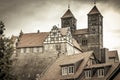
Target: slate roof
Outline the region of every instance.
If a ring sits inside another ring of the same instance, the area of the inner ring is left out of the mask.
[[[67,79],[76,78],[81,74],[83,70],[86,65],[86,64],[93,52],[91,51],[87,52],[83,52],[85,53],[76,54],[67,56],[62,56],[55,61],[52,65],[50,68],[49,66],[49,68],[44,75],[40,80],[60,80],[61,79],[62,80]],[[76,74],[63,76],[61,74],[61,67],[60,66],[62,65],[74,63],[78,61],[79,61],[82,60],[81,64],[80,65],[75,73]]]
[[[75,31],[74,35],[78,35],[79,33],[79,35],[86,34],[88,33],[88,29],[79,29]]]
[[[61,18],[63,18],[74,17],[75,18],[70,9],[69,8]]]
[[[17,47],[17,48],[28,47],[34,47],[37,46],[35,47],[39,46],[43,46],[43,42],[48,35],[50,33],[46,32],[42,32],[40,33],[29,33],[23,34],[19,37],[19,41]]]
[[[100,13],[97,7],[95,5],[90,12],[89,11],[88,15],[91,14],[95,14]]]

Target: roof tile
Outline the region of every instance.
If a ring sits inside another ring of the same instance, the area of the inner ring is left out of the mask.
[[[17,47],[18,48],[25,47],[29,47],[42,46],[43,44],[43,42],[49,33],[47,32],[43,32],[39,33],[31,33],[23,34],[19,37],[19,41]]]

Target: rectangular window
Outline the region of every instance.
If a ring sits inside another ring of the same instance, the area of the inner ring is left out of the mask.
[[[26,53],[26,48],[23,48],[23,52]]]
[[[33,49],[34,54],[35,53],[37,52],[37,48],[35,46]]]
[[[49,45],[45,45],[45,50],[48,50],[49,49]]]
[[[85,77],[86,79],[91,78],[91,70],[86,70],[85,73]]]
[[[62,75],[65,75],[74,74],[74,66],[69,66],[65,67],[62,67]]]
[[[54,39],[55,38],[51,37],[51,41],[54,41]]]
[[[62,67],[62,75],[67,75],[68,73],[68,67]]]
[[[98,77],[104,77],[104,69],[98,69],[97,71]]]
[[[29,53],[30,52],[30,48],[26,48],[26,53]]]
[[[30,48],[32,53],[33,53],[33,48]]]
[[[42,52],[42,47],[39,47],[39,52]]]
[[[87,45],[88,43],[89,42],[85,39],[82,40],[82,45]]]
[[[56,44],[56,46],[55,46],[57,51],[60,50],[61,50],[61,45],[60,44]]]
[[[21,47],[21,51],[19,52],[24,53],[24,51]]]
[[[68,71],[69,74],[73,74],[74,72],[74,66],[69,66]]]

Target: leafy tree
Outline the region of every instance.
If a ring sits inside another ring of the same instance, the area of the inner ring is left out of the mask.
[[[0,25],[0,35],[2,35],[4,30],[6,29],[3,27],[5,27],[3,22],[1,20]]]
[[[0,80],[16,80],[15,77],[14,77],[10,74],[12,65],[12,61],[11,58],[13,51],[12,43],[10,39],[4,37],[3,35],[4,29],[5,31],[5,27],[3,23],[4,22],[0,22]]]

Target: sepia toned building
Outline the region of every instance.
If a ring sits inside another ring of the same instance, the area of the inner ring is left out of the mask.
[[[44,53],[47,53],[49,55],[56,55],[56,59],[53,60],[55,61],[51,63],[51,65],[44,69],[43,68],[43,73],[40,73],[36,78],[36,80],[120,80],[119,73],[118,71],[120,67],[120,64],[117,50],[111,51],[109,51],[109,49],[103,47],[103,17],[95,4],[94,6],[87,15],[88,17],[88,28],[84,29],[77,29],[77,20],[69,8],[61,18],[61,28],[56,27],[58,26],[53,26],[50,32],[39,32],[39,31],[36,33],[23,33],[21,30],[19,37],[17,37],[17,42],[15,42],[16,46],[16,54],[24,54],[35,53],[44,55]]]

